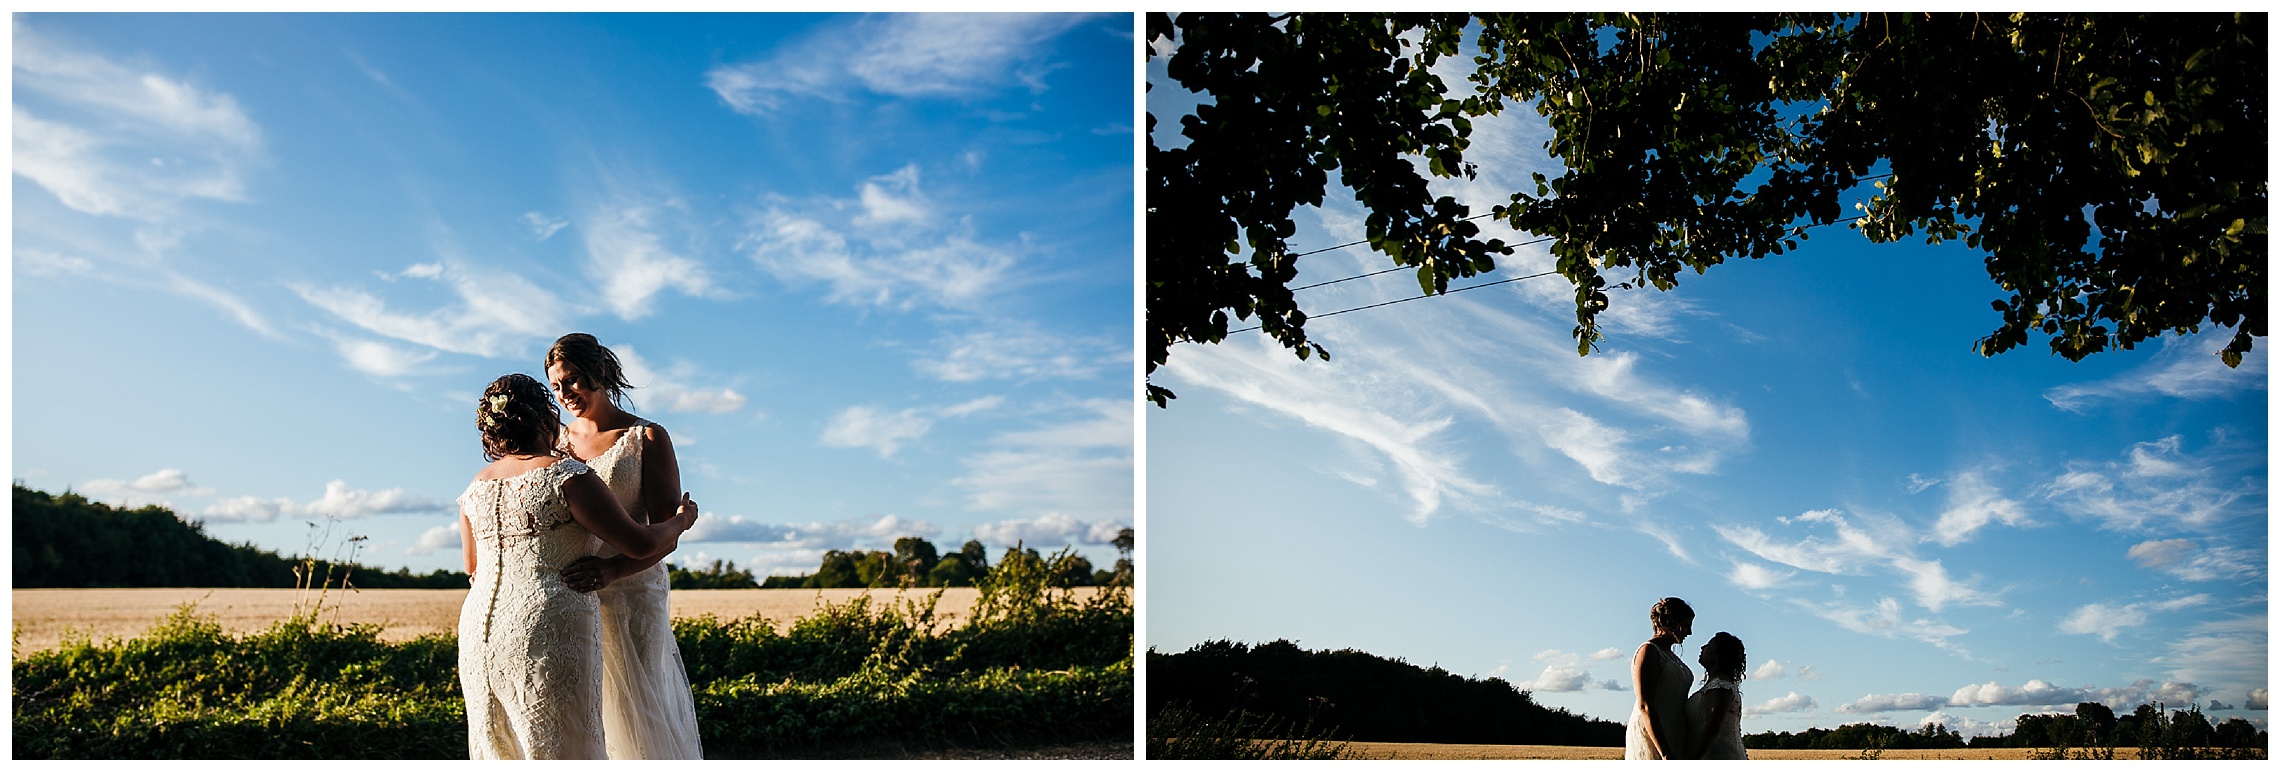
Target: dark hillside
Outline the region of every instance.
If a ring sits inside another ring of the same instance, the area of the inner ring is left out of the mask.
[[[1350,649],[1309,651],[1283,639],[1255,646],[1224,641],[1206,642],[1179,654],[1148,653],[1148,712],[1152,716],[1165,708],[1184,705],[1200,715],[1215,716],[1238,710],[1282,720],[1280,725],[1326,731],[1337,740],[1395,742],[1622,746],[1624,725],[1542,706],[1501,678],[1475,679]]]

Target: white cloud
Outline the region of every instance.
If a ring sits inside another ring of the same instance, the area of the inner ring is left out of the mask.
[[[452,505],[412,494],[401,488],[373,491],[350,488],[341,479],[327,482],[323,496],[304,504],[283,497],[266,499],[252,496],[241,496],[220,500],[208,506],[199,516],[204,520],[218,522],[268,522],[284,517],[316,517],[351,519],[380,515],[450,512]]]
[[[937,339],[930,355],[913,360],[913,368],[925,376],[948,382],[971,382],[989,379],[1021,381],[1091,378],[1104,372],[1129,371],[1130,346],[1104,340],[1080,341],[1054,337],[1028,322],[998,323]]]
[[[890,514],[829,522],[789,523],[769,523],[741,516],[706,515],[682,539],[683,544],[741,544],[758,550],[739,562],[757,574],[804,574],[814,570],[828,550],[890,550],[896,538],[917,537],[932,540],[942,534],[942,528],[928,521],[907,519]],[[669,560],[680,566],[708,563],[714,557],[705,551],[677,553]],[[956,544],[944,544],[942,549],[956,549]]]
[[[611,350],[619,359],[626,379],[636,387],[636,399],[646,407],[652,406],[669,412],[721,414],[742,409],[748,402],[747,398],[732,388],[703,388],[690,385],[687,381],[695,376],[695,365],[678,361],[662,373],[643,358],[632,345],[620,345]]]
[[[1015,519],[977,525],[972,531],[973,538],[987,544],[1008,547],[1018,543],[1047,550],[1057,546],[1083,544],[1108,544],[1127,523],[1114,520],[1104,520],[1087,523],[1061,513],[1050,513],[1033,519]]]
[[[2166,601],[2109,606],[2104,604],[2087,604],[2077,609],[2057,627],[2060,632],[2072,634],[2094,634],[2110,644],[2123,629],[2142,625],[2148,620],[2148,612],[2164,612],[2204,604],[2212,600],[2206,595],[2193,595]]]
[[[718,66],[706,74],[707,85],[737,112],[763,116],[780,109],[788,96],[838,100],[857,88],[892,97],[962,97],[1018,81],[1035,92],[1044,89],[1037,75],[1052,65],[1044,64],[1045,44],[1085,18],[1075,14],[929,14],[875,16],[823,28],[765,61]]]
[[[16,271],[26,275],[36,276],[85,275],[94,272],[94,264],[85,258],[65,255],[42,249],[18,247],[14,252],[13,266]]]
[[[1931,538],[1944,546],[1953,546],[1969,539],[1974,532],[1991,522],[1998,522],[2007,526],[2030,525],[2027,514],[2018,502],[2004,497],[1976,471],[1967,471],[1956,476],[1949,486],[1949,497],[1947,506],[1934,526]]]
[[[1937,724],[1942,725],[1966,738],[1982,736],[1998,736],[2008,734],[2014,729],[2009,721],[1992,724],[1965,716],[1958,716],[1942,711],[1936,711],[1922,718],[1918,724],[1919,729]]]
[[[406,555],[423,555],[445,550],[458,550],[464,548],[463,535],[457,522],[431,528],[423,532],[412,547],[406,549]]]
[[[1754,563],[1736,562],[1733,569],[1728,575],[1729,582],[1746,589],[1761,590],[1778,586],[1796,574],[1792,571],[1775,571]]]
[[[987,296],[1013,287],[1009,273],[1018,260],[1011,248],[977,243],[967,222],[923,213],[934,211],[919,188],[919,173],[915,165],[869,180],[858,186],[872,202],[820,199],[801,203],[774,197],[743,243],[753,263],[790,285],[824,284],[830,301],[852,305],[910,309],[922,304],[953,308],[977,308]]]
[[[1827,525],[1833,532],[1833,540],[1811,535],[1792,543],[1778,542],[1755,526],[1712,525],[1721,537],[1763,559],[1804,570],[1841,575],[1865,575],[1871,566],[1880,566],[1903,577],[1917,604],[1936,613],[1950,604],[2000,606],[2000,601],[1966,582],[1953,579],[1940,561],[1914,557],[1911,545],[1919,540],[1902,524],[1893,519],[1861,516],[1857,523],[1835,510],[1812,510],[1793,518],[1780,519],[1785,524],[1811,523]]]
[[[892,457],[906,442],[923,437],[931,428],[933,420],[924,408],[907,408],[900,411],[890,412],[868,405],[848,407],[833,418],[820,437],[822,444],[834,447],[870,447],[882,458]]]
[[[1925,478],[1917,474],[1911,473],[1908,477],[1905,486],[1911,494],[1919,493],[1941,482],[1938,478]]]
[[[1613,647],[1608,647],[1597,651],[1589,655],[1588,659],[1595,661],[1603,661],[1623,659],[1627,654],[1620,649]]]
[[[78,485],[78,492],[90,499],[122,508],[133,508],[149,505],[171,506],[170,497],[207,495],[214,491],[194,485],[183,470],[172,468],[165,468],[131,481],[108,479],[89,480]]]
[[[1845,713],[1878,713],[1890,711],[1901,711],[1929,710],[1948,706],[1950,699],[1934,695],[1907,693],[1903,694],[1875,694],[1865,695],[1856,701],[1839,706],[1834,710]]]
[[[1794,661],[1787,663],[1777,660],[1769,659],[1760,666],[1751,676],[1752,680],[1770,680],[1788,677]],[[1810,671],[1810,665],[1797,672],[1801,675]]]
[[[1918,603],[1930,611],[1938,612],[1950,604],[1985,606],[2001,606],[2000,602],[1966,583],[1956,581],[1949,576],[1940,561],[1895,556],[1890,564],[1909,577],[1909,586],[1914,593]]]
[[[533,235],[537,240],[545,241],[570,224],[567,220],[549,217],[539,212],[533,211],[524,213],[521,219],[531,230]]]
[[[2120,401],[2154,395],[2182,399],[2203,399],[2229,397],[2267,388],[2268,354],[2260,348],[2244,356],[2240,368],[2226,367],[2216,353],[2234,332],[2220,329],[2202,333],[2165,338],[2159,351],[2147,363],[2111,379],[2084,384],[2070,384],[2051,389],[2043,396],[2056,407],[2080,414],[2097,401]]]
[[[66,206],[88,214],[124,217],[155,224],[176,217],[181,203],[190,199],[243,201],[245,169],[259,159],[263,134],[229,94],[210,91],[160,72],[121,64],[56,40],[18,18],[13,24],[13,81],[17,89],[13,117],[13,171],[49,191]],[[80,120],[70,124],[58,121],[56,114],[69,114]],[[32,104],[49,117],[34,116]]]
[[[2269,695],[2267,687],[2257,687],[2249,690],[2244,710],[2269,710]]]
[[[1757,705],[1744,707],[1744,716],[1758,716],[1770,714],[1802,712],[1818,707],[1815,698],[1792,691],[1783,696],[1771,699]]]
[[[1546,667],[1537,678],[1515,684],[1519,689],[1541,692],[1562,693],[1583,691],[1594,684],[1587,672],[1577,669],[1555,665]]]
[[[652,314],[656,295],[671,287],[688,296],[702,297],[712,293],[712,282],[702,263],[680,254],[667,245],[655,221],[660,217],[657,205],[617,202],[586,213],[580,220],[587,254],[583,267],[587,276],[597,284],[604,302],[618,318],[633,321]]]
[[[332,339],[339,354],[353,369],[378,377],[398,377],[421,372],[421,366],[438,356],[434,351],[414,352],[384,343],[342,335],[332,335]]]
[[[390,310],[384,299],[359,289],[297,285],[292,288],[303,300],[369,332],[443,351],[489,357],[521,358],[534,343],[550,339],[568,326],[569,311],[556,296],[512,274],[484,274],[447,262],[431,276],[428,271],[406,271],[404,276],[432,279],[450,286],[459,304],[417,315]]]
[[[2157,570],[2188,581],[2211,581],[2261,578],[2265,572],[2266,560],[2263,551],[2242,549],[2226,545],[2214,545],[2204,548],[2188,539],[2168,539],[2142,542],[2129,548],[2127,555],[2141,566]]]
[[[2259,604],[2257,613],[2216,619],[2196,623],[2184,630],[2182,636],[2169,643],[2165,652],[2154,660],[2169,667],[2167,678],[2182,683],[2211,685],[2208,692],[2238,694],[2240,690],[2265,686],[2268,682],[2269,620]],[[2178,705],[2184,701],[2171,699],[2166,701]]]
[[[1993,681],[1958,688],[1948,703],[1957,706],[2007,705],[2052,705],[2077,703],[2090,700],[2091,694],[2085,689],[2061,687],[2039,679],[2031,679],[2021,686],[2009,687]]]
[[[681,540],[685,542],[773,542],[792,541],[798,538],[799,530],[793,526],[756,521],[740,516],[719,516],[701,515],[697,523],[684,534]]]
[[[1909,619],[1902,615],[1897,601],[1886,596],[1868,607],[1854,606],[1838,602],[1820,603],[1792,599],[1792,603],[1845,629],[1855,632],[1889,638],[1908,638],[1961,654],[1963,650],[1949,639],[1970,632],[1933,619]]]
[[[1090,522],[1116,521],[1129,522],[1132,515],[1133,419],[1131,402],[1113,399],[1084,401],[1073,406],[1077,415],[1034,428],[1000,433],[987,442],[992,448],[966,457],[966,471],[952,482],[968,491],[968,509],[1026,513],[1036,517],[1056,512]]]
[[[2262,507],[2242,501],[2252,493],[2260,506],[2263,492],[2254,475],[2264,468],[2261,451],[2251,457],[2211,449],[2200,455],[2184,453],[2180,435],[2134,445],[2122,462],[2067,462],[2066,471],[2044,487],[2044,497],[2073,515],[2098,520],[2104,528],[2126,531],[2144,530],[2160,526],[2206,530],[2225,520],[2248,515],[2262,516]]]

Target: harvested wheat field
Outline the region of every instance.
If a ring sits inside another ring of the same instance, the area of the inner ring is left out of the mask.
[[[236,633],[257,631],[315,601],[315,594],[289,589],[194,588],[143,588],[135,589],[13,589],[11,610],[16,632],[15,654],[58,647],[67,629],[84,632],[94,639],[137,636],[184,603],[196,603],[200,613],[214,615],[226,630]],[[343,623],[381,624],[383,640],[404,641],[426,633],[454,631],[466,590],[389,590],[332,591],[323,597],[328,619]],[[708,614],[725,619],[759,615],[776,622],[780,630],[814,610],[823,601],[840,604],[868,593],[876,605],[903,598],[922,600],[936,590],[854,589],[745,589],[741,590],[678,590],[671,593],[674,617],[693,617]],[[975,588],[947,588],[935,610],[947,622],[962,621],[979,596]],[[1094,588],[1078,588],[1079,598],[1098,591]]]
[[[1469,760],[1492,759],[1575,760],[1621,760],[1623,748],[1570,746],[1353,742],[1347,744],[1354,757],[1364,759]],[[2031,758],[2037,749],[2023,748],[1998,749],[1890,750],[1882,752],[1881,760],[1971,759],[1976,760],[2022,760]],[[1752,760],[1848,760],[1863,758],[1859,750],[1776,750],[1754,749],[1748,752]],[[2120,749],[2115,758],[2134,758],[2134,749]]]

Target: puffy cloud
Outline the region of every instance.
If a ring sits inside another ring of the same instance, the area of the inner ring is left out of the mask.
[[[423,555],[445,550],[456,550],[464,548],[463,535],[457,522],[448,525],[438,526],[426,530],[419,536],[414,545],[406,549],[406,555]]]
[[[1533,691],[1558,693],[1583,691],[1588,687],[1595,685],[1588,673],[1578,669],[1554,665],[1546,667],[1542,673],[1535,679],[1516,684],[1521,689]]]
[[[1936,711],[1925,716],[1918,724],[1919,729],[1936,725],[1942,725],[1966,738],[1982,736],[1997,736],[2009,734],[2014,730],[2015,719],[1992,724],[1968,717],[1955,715],[1942,711]]]
[[[1613,647],[1607,647],[1592,653],[1588,658],[1593,661],[1602,661],[1623,659],[1627,654],[1620,649]]]
[[[104,479],[89,480],[78,486],[79,492],[94,500],[125,508],[155,504],[166,505],[170,496],[185,495],[193,496],[211,494],[211,490],[194,485],[183,470],[172,468],[165,468],[131,481]]]
[[[352,519],[380,515],[430,513],[451,511],[450,505],[410,493],[399,487],[376,492],[348,487],[341,479],[326,483],[324,494],[315,500],[301,505],[288,498],[233,497],[215,502],[201,513],[201,519],[219,522],[268,522],[284,517],[321,517],[339,519]]]
[[[2228,711],[2235,710],[2237,707],[2219,700],[2213,699],[2209,701],[2207,708],[2212,711]]]
[[[1948,706],[1949,698],[1916,693],[1898,694],[1873,694],[1865,695],[1856,701],[1839,706],[1836,711],[1846,713],[1877,713],[1904,710],[1928,710]]]
[[[1770,659],[1760,665],[1758,669],[1752,673],[1751,678],[1755,680],[1769,680],[1781,678],[1788,675],[1788,666],[1780,661]]]
[[[1783,696],[1771,699],[1754,706],[1746,706],[1744,710],[1745,716],[1755,716],[1779,713],[1803,712],[1818,707],[1815,698],[1792,691]]]
[[[2254,458],[2212,450],[2196,456],[2183,451],[2180,435],[2134,445],[2120,462],[2067,462],[2066,471],[2044,487],[2044,497],[2072,515],[2099,521],[2104,528],[2132,532],[2162,526],[2206,530],[2225,520],[2262,513],[2261,506],[2242,506],[2244,494],[2262,492],[2242,478],[2260,471],[2264,463],[2260,452]]]
[[[670,412],[721,414],[742,409],[748,402],[747,398],[732,388],[706,388],[691,385],[688,381],[695,377],[695,366],[685,362],[679,362],[662,372],[647,362],[632,345],[621,345],[612,348],[612,352],[618,357],[628,381],[636,387],[635,398],[641,404]]]
[[[1595,688],[1612,691],[1628,690],[1616,679],[1594,680],[1586,668],[1585,661],[1607,661],[1624,658],[1624,653],[1617,649],[1606,648],[1587,656],[1556,649],[1550,649],[1539,652],[1532,657],[1536,660],[1545,663],[1545,668],[1537,678],[1516,683],[1517,688],[1541,692],[1566,693],[1587,691]]]
[[[1929,561],[1896,556],[1891,562],[1894,567],[1909,577],[1909,586],[1913,590],[1918,603],[1927,609],[1936,612],[1949,604],[1985,606],[2000,606],[2000,602],[1965,583],[1954,581],[1938,560]]]
[[[2052,705],[2088,701],[2091,695],[2083,689],[2060,687],[2040,679],[2033,679],[2018,687],[2009,687],[1993,681],[1961,687],[1955,693],[1948,703],[1957,706],[2012,705]]]
[[[1780,586],[1784,582],[1796,574],[1792,571],[1775,571],[1754,563],[1736,562],[1733,569],[1728,575],[1729,582],[1746,589],[1759,590]]]
[[[2269,710],[2268,687],[2257,687],[2249,690],[2244,709],[2249,710]]]
[[[2004,497],[1975,471],[1961,473],[1950,483],[1948,504],[1933,527],[1932,539],[1944,546],[1953,546],[1969,539],[1975,531],[1994,521],[2007,526],[2031,525],[2023,508],[2017,501]]]
[[[1108,544],[1128,525],[1120,521],[1104,520],[1087,523],[1061,513],[1050,513],[1037,518],[1008,520],[978,525],[973,530],[974,538],[988,544],[1007,547],[1021,542],[1030,547],[1049,548],[1056,545],[1081,544]]]
[[[1085,18],[1074,14],[944,13],[873,16],[826,27],[782,49],[775,57],[763,61],[717,66],[706,74],[706,83],[732,110],[763,117],[783,108],[787,96],[839,100],[858,89],[894,97],[959,97],[1014,83],[1042,92],[1044,74],[1053,68],[1042,60],[1049,49],[1045,44]]]
[[[2059,624],[2059,631],[2071,634],[2094,634],[2110,644],[2123,629],[2142,625],[2148,620],[2148,612],[2164,612],[2204,604],[2212,599],[2206,595],[2193,595],[2165,601],[2127,604],[2118,607],[2101,604],[2087,604],[2077,609]]]
[[[703,542],[778,542],[795,540],[799,532],[796,527],[782,524],[766,523],[739,516],[711,516],[701,515],[697,523],[681,537],[681,541],[694,543]]]
[[[2267,387],[2268,354],[2260,349],[2245,356],[2239,368],[2226,367],[2213,353],[2233,331],[2221,329],[2164,339],[2161,349],[2147,363],[2111,379],[2085,384],[2068,384],[2051,389],[2043,396],[2059,409],[2081,413],[2098,401],[2121,400],[2153,395],[2184,399],[2205,399],[2232,396]]]
[[[2157,570],[2187,581],[2209,581],[2258,578],[2264,575],[2265,558],[2261,552],[2217,544],[2204,549],[2190,539],[2168,539],[2142,542],[2128,549],[2127,556],[2143,567]]]

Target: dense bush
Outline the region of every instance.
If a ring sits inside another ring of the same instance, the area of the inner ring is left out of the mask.
[[[874,605],[868,598],[823,606],[782,633],[763,618],[675,620],[676,631],[693,686],[700,725],[709,756],[798,755],[802,750],[849,743],[984,747],[1035,742],[1125,738],[1132,724],[1132,607],[1128,590],[1110,587],[1084,600],[1044,587],[1044,576],[1002,571],[985,582],[972,619],[964,625],[944,626],[933,615],[933,599]],[[308,614],[238,638],[187,606],[143,637],[97,643],[82,638],[14,661],[13,748],[15,758],[462,758],[466,752],[466,728],[452,635],[433,635],[402,643],[381,642],[375,626],[327,624]]]

